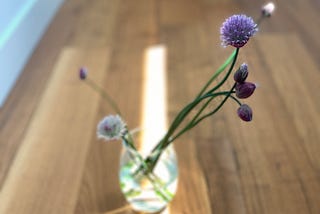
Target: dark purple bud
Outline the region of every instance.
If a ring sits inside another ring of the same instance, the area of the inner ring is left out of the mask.
[[[238,116],[244,121],[248,122],[252,120],[252,110],[247,104],[243,104],[238,108],[237,112]]]
[[[256,88],[256,85],[253,83],[249,82],[246,82],[242,83],[237,83],[235,88],[236,96],[241,99],[244,99],[250,97],[252,95]]]
[[[87,76],[87,69],[85,67],[81,67],[79,71],[79,76],[81,80],[85,80]]]
[[[234,80],[239,83],[243,83],[246,79],[248,75],[248,68],[247,64],[243,63],[235,73],[234,76]]]

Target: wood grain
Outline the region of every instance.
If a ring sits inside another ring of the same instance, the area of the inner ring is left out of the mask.
[[[15,156],[24,137],[27,127],[30,122],[39,102],[41,96],[56,62],[60,52],[66,44],[66,40],[72,32],[72,26],[75,20],[72,11],[76,4],[70,4],[67,1],[60,10],[32,55],[24,70],[17,81],[16,85],[11,92],[5,104],[1,109],[0,122],[0,183],[2,184],[4,181],[10,168],[9,167]],[[0,184],[0,189],[3,187]]]
[[[208,0],[139,0],[139,4],[131,0],[66,0],[27,65],[5,105],[0,111],[0,214],[31,214],[54,213],[97,214],[134,213],[127,204],[119,188],[118,179],[118,162],[121,150],[120,142],[103,143],[96,139],[95,132],[96,123],[107,114],[114,113],[107,103],[77,79],[76,73],[80,65],[88,67],[90,76],[116,100],[129,127],[134,128],[140,125],[143,113],[141,96],[143,92],[145,52],[151,45],[160,44],[167,48],[168,120],[171,121],[182,107],[193,98],[212,73],[231,52],[232,48],[221,48],[219,29],[225,18],[235,13],[245,13],[257,18],[262,2],[245,0],[234,1]],[[221,111],[192,130],[177,141],[175,146],[179,160],[180,178],[177,195],[167,209],[169,214],[258,214],[315,214],[320,213],[320,163],[319,152],[320,128],[320,96],[317,92],[320,84],[319,35],[318,2],[313,0],[293,0],[289,3],[276,0],[277,8],[274,16],[262,23],[258,34],[241,50],[237,67],[244,61],[249,65],[249,81],[257,82],[259,86],[253,96],[243,102],[249,104],[255,112],[251,124],[240,121],[236,114],[237,104],[229,100]],[[234,82],[228,81],[224,89],[229,88]]]
[[[12,164],[11,169],[0,196],[0,213],[69,213],[73,210],[81,181],[85,161],[92,134],[93,134],[96,121],[93,120],[97,110],[100,97],[90,91],[84,90],[86,86],[79,83],[77,72],[80,64],[84,63],[90,68],[96,71],[96,81],[100,84],[105,74],[105,69],[108,62],[107,49],[95,50],[82,50],[70,48],[66,48],[62,53],[57,63],[52,76],[40,102],[34,118],[30,124],[23,143],[19,150],[16,158]],[[52,206],[56,206],[56,209],[51,209]]]

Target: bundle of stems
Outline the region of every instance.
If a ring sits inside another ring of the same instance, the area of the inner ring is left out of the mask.
[[[236,48],[227,59],[216,71],[200,91],[193,101],[186,105],[177,115],[171,124],[168,130],[164,136],[159,142],[153,149],[150,154],[145,160],[145,164],[147,165],[147,168],[145,167],[146,172],[152,172],[155,166],[163,151],[174,141],[182,135],[194,127],[204,119],[209,117],[217,112],[221,108],[228,98],[231,98],[240,104],[238,100],[232,95],[234,92],[235,84],[227,91],[219,91],[220,87],[224,85],[231,73],[235,65],[240,49]],[[204,111],[212,101],[216,98],[221,96],[224,97],[216,107],[208,112],[204,112]],[[213,87],[209,87],[212,83],[228,66],[229,64],[230,66],[228,70],[222,79],[218,84]],[[199,106],[201,106],[191,120],[187,122],[185,126],[179,129],[179,128],[184,121],[195,108]]]

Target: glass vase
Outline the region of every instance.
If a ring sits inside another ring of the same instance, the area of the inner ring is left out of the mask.
[[[124,142],[120,159],[120,171],[119,173],[120,187],[127,201],[131,206],[134,211],[146,213],[157,213],[166,208],[168,204],[173,198],[176,192],[178,179],[178,168],[176,154],[173,145],[168,146],[162,153],[151,173],[143,169],[144,161],[147,156],[140,151],[129,148]]]

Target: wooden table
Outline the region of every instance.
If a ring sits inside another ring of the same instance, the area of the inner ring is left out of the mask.
[[[219,28],[224,19],[235,13],[245,13],[255,17],[259,16],[260,2],[224,0],[137,0],[67,0],[50,26],[30,60],[6,103],[0,111],[0,214],[9,214],[120,213],[132,213],[129,209],[117,210],[127,205],[118,186],[118,163],[121,146],[119,142],[104,143],[96,139],[95,132],[97,122],[105,115],[113,112],[101,98],[78,79],[77,72],[80,66],[86,66],[90,71],[90,76],[108,91],[117,101],[130,128],[139,126],[143,113],[142,106],[144,55],[147,48],[160,44],[167,49],[167,113],[169,122],[185,104],[193,98],[210,75],[232,51],[231,47],[221,48],[219,38]],[[241,122],[236,115],[236,105],[228,101],[221,111],[195,128],[176,142],[180,173],[178,192],[167,212],[175,214],[242,213],[250,214],[320,213],[320,95],[319,91],[320,77],[319,2],[311,0],[303,1],[293,0],[288,2],[276,2],[278,7],[275,16],[263,23],[259,32],[241,51],[238,63],[248,62],[250,71],[249,80],[258,83],[259,87],[253,96],[246,101],[254,110],[254,120],[250,123]]]

